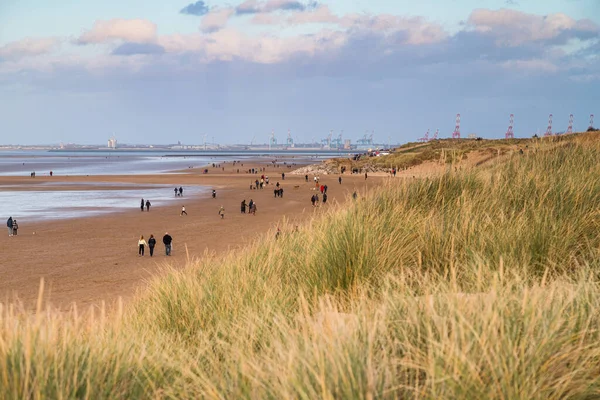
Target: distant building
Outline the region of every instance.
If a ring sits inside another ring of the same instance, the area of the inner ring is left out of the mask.
[[[115,149],[117,148],[117,142],[116,138],[113,137],[108,140],[108,148]]]

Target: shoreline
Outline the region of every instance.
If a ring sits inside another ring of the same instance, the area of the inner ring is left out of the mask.
[[[293,168],[275,167],[269,162],[251,162],[244,160],[244,169],[265,167],[271,184],[262,190],[249,190],[250,183],[262,175],[227,171],[232,165],[227,162],[225,171],[210,167],[208,174],[200,174],[200,169],[176,174],[86,176],[52,177],[36,177],[35,181],[86,182],[92,189],[107,182],[138,184],[170,184],[175,176],[180,185],[197,185],[216,189],[217,199],[202,194],[194,198],[185,196],[174,204],[152,207],[150,212],[142,212],[132,203],[132,209],[98,216],[29,223],[20,218],[19,237],[8,237],[6,231],[0,237],[0,246],[4,265],[0,272],[0,302],[11,302],[18,298],[27,309],[33,307],[37,298],[40,279],[44,279],[46,290],[45,299],[58,308],[66,310],[74,301],[78,307],[129,299],[143,285],[143,281],[167,265],[181,269],[188,261],[188,253],[193,259],[208,254],[221,255],[230,250],[243,247],[277,227],[283,218],[300,225],[322,208],[312,208],[310,198],[314,191],[312,176],[307,184],[303,176],[291,174],[292,170],[311,164],[297,165]],[[342,186],[337,183],[337,175],[321,175],[321,183],[328,185],[329,203],[343,203],[354,189],[364,190],[382,181],[382,177],[374,177],[365,182],[363,177],[345,174]],[[146,239],[152,233],[158,239],[154,257],[137,257],[137,240],[142,233]],[[174,251],[171,257],[165,257],[161,238],[167,231],[174,237]],[[243,198],[248,202],[252,198],[257,204],[257,216],[240,214],[240,203]],[[0,184],[17,183],[28,185],[33,183],[30,177],[0,177]],[[273,189],[278,180],[284,189],[284,198],[274,198]],[[226,218],[221,220],[217,214],[221,204],[226,208]],[[185,205],[188,216],[180,217],[181,205]],[[286,174],[285,180],[281,180],[282,171]]]

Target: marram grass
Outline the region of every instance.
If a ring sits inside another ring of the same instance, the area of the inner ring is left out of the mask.
[[[296,233],[286,227],[278,241],[270,234],[250,248],[221,259],[204,258],[181,270],[170,270],[155,278],[124,311],[98,315],[39,311],[33,317],[7,304],[0,311],[0,399],[241,398],[337,399],[341,398],[588,399],[600,397],[600,154],[597,143],[570,144],[531,154],[507,156],[506,160],[481,169],[456,172],[453,167],[443,176],[421,180],[395,180],[367,196],[322,214]]]

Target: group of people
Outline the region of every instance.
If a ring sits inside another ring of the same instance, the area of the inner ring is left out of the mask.
[[[142,197],[140,206],[142,213],[144,210],[144,206],[146,207],[146,211],[149,211],[151,204],[149,200],[144,201],[144,200]]]
[[[319,203],[320,200],[319,197],[318,193],[311,196],[311,203],[313,207],[316,207]],[[327,203],[327,197],[328,199],[327,193],[322,193],[322,203],[325,204]]]
[[[152,233],[147,242],[142,234],[138,242],[138,256],[144,256],[145,251],[145,247],[148,246],[149,250],[150,257],[153,257],[154,251],[156,244],[156,239]],[[165,247],[165,255],[170,257],[172,250],[173,239],[167,231],[162,239],[163,243]]]
[[[17,220],[12,218],[12,217],[13,216],[9,217],[7,221],[8,235],[11,236],[17,236],[18,230],[18,225]]]
[[[256,204],[251,198],[250,201],[247,205],[245,198],[241,203],[241,212],[242,214],[246,214],[246,210],[248,209],[248,214],[256,215]]]
[[[182,197],[183,195],[183,188],[181,187],[177,188],[176,186],[174,189],[175,197]]]
[[[262,189],[265,187],[263,186],[269,185],[269,178],[268,176],[262,175],[260,179],[261,180],[257,179],[253,182],[251,182],[250,186],[250,190],[257,189]]]

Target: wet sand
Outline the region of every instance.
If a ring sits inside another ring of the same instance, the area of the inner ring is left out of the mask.
[[[179,183],[184,185],[184,199],[167,206],[151,207],[150,212],[141,212],[138,204],[132,204],[130,210],[95,217],[32,223],[19,218],[19,235],[9,238],[6,229],[0,237],[0,302],[12,301],[18,298],[28,308],[33,306],[37,298],[40,279],[45,281],[46,300],[54,306],[65,309],[75,302],[80,307],[114,301],[118,298],[130,299],[137,288],[143,287],[144,280],[166,265],[182,269],[190,258],[202,257],[207,251],[218,256],[229,250],[247,245],[275,228],[284,216],[295,224],[300,224],[325,207],[313,208],[310,202],[314,187],[311,174],[308,184],[304,180],[304,176],[290,174],[291,168],[268,166],[264,173],[270,177],[270,184],[264,190],[249,190],[250,182],[259,179],[261,174],[236,173],[237,168],[227,164],[225,171],[209,168],[209,174],[202,174],[200,169],[194,169],[182,174],[165,174],[118,176],[22,177],[0,177],[0,185],[17,185],[10,190],[26,190],[44,181],[59,183],[64,181],[66,190],[75,182],[86,182],[91,189],[115,182],[137,185]],[[364,190],[380,183],[387,178],[370,175],[366,182],[363,176],[345,174],[341,186],[336,175],[321,175],[321,183],[328,185],[328,203],[344,202],[355,189]],[[144,258],[137,255],[137,240],[141,234],[147,239],[151,233],[158,239],[154,257],[150,258],[147,247]],[[206,196],[185,198],[185,184],[207,186],[217,190],[217,199]],[[257,204],[257,215],[240,214],[240,201],[253,199]],[[172,257],[165,256],[161,237],[168,231],[174,239]],[[284,198],[275,198],[273,191],[278,180],[284,189]],[[244,169],[267,166],[267,162],[244,162]],[[223,220],[219,219],[218,212],[220,205],[225,206],[226,214]],[[182,203],[189,215],[179,216]],[[286,172],[285,180],[281,180],[281,172]]]

